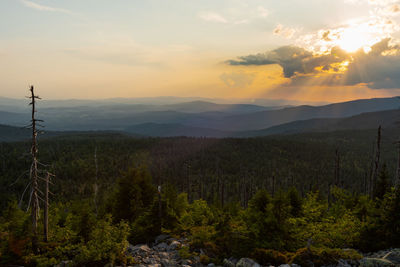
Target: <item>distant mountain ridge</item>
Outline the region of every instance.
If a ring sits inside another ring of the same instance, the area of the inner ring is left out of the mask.
[[[118,131],[48,131],[40,137],[86,135],[91,134],[95,135],[104,134],[124,134],[137,137],[172,137],[177,136],[222,138],[227,137],[236,137],[240,138],[255,137],[274,135],[284,135],[308,133],[345,131],[352,130],[366,130],[375,129],[380,125],[385,129],[391,129],[400,128],[400,109],[390,110],[364,113],[350,117],[340,118],[321,118],[305,120],[301,120],[270,127],[265,129],[249,131],[241,131],[235,132],[225,131],[207,128],[195,127],[180,124],[146,123],[134,125],[125,128]],[[28,129],[19,127],[0,125],[0,142],[6,142],[26,140],[30,138],[32,132]]]
[[[358,130],[375,129],[381,126],[384,128],[400,128],[400,109],[395,110],[390,110],[364,113],[350,117],[340,118],[322,118],[305,120],[301,120],[279,125],[260,130],[237,133],[237,137],[250,137],[284,134],[293,134],[313,132],[325,132],[349,130]]]
[[[207,126],[211,128],[222,129],[229,131],[259,130],[286,123],[291,122],[316,118],[338,118],[352,116],[367,112],[371,112],[396,109],[400,108],[400,100],[397,96],[392,98],[385,98],[365,99],[314,107],[315,106],[303,106],[293,107],[276,110],[263,111],[249,114],[236,115],[227,117],[220,121],[213,122]],[[197,125],[201,127],[205,125]]]
[[[361,115],[383,121],[392,118],[394,112],[380,113],[381,111],[396,110],[400,108],[400,97],[387,98],[364,99],[320,106],[301,106],[280,108],[259,106],[250,104],[218,104],[199,100],[190,102],[162,105],[140,104],[117,104],[113,105],[61,107],[57,108],[51,107],[38,108],[38,118],[45,120],[46,131],[112,131],[134,133],[149,136],[207,136],[214,137],[237,136],[252,136],[310,131],[319,131],[341,129],[356,127],[356,125],[346,125],[342,119]],[[0,111],[0,124],[19,126],[26,126],[30,120],[29,110],[21,112]],[[369,125],[367,120],[362,124]],[[356,119],[361,120],[362,116]],[[379,113],[374,115],[374,111]]]

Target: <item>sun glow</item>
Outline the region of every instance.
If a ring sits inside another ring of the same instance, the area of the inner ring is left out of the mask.
[[[326,54],[330,53],[331,49],[335,47],[339,47],[348,53],[354,53],[360,50],[369,53],[372,46],[386,38],[391,38],[393,33],[398,30],[397,24],[387,20],[376,18],[364,20],[354,20],[346,23],[339,27],[328,29],[323,29],[313,34],[307,34],[300,37],[296,40],[297,45],[305,48],[317,54]]]
[[[350,53],[356,52],[356,51],[360,49],[364,49],[365,52],[369,52],[371,45],[371,43],[374,43],[379,41],[368,33],[366,32],[360,31],[360,29],[354,28],[348,28],[343,31],[340,35],[336,42],[337,45],[344,50]]]

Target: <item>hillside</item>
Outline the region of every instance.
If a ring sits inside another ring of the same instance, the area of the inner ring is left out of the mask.
[[[123,131],[132,125],[161,124],[183,125],[187,127],[207,129],[219,133],[214,136],[221,136],[219,132],[235,132],[260,130],[279,125],[296,121],[323,118],[340,118],[357,115],[362,113],[396,109],[400,106],[399,98],[393,98],[366,99],[320,106],[302,106],[283,108],[275,108],[246,104],[218,104],[202,101],[187,102],[164,105],[144,104],[116,104],[61,107],[41,107],[39,102],[38,117],[45,121],[46,129],[54,131],[95,131],[102,130]],[[12,112],[4,111],[0,116],[0,124],[22,126],[30,120],[28,112]],[[186,134],[177,130],[174,134],[181,135]],[[158,133],[148,133],[153,136]]]
[[[286,108],[278,110],[264,111],[248,114],[230,116],[218,121],[210,122],[209,127],[217,129],[223,129],[231,131],[241,131],[262,129],[294,121],[318,118],[338,118],[352,116],[363,113],[394,109],[398,109],[400,106],[400,99],[396,97],[394,98],[383,98],[359,100],[352,101],[321,106],[303,106]]]
[[[223,131],[205,128],[187,126],[182,124],[166,124],[148,123],[143,124],[134,125],[124,129],[124,132],[132,133],[141,135],[145,136],[160,137],[172,137],[176,136],[199,137],[226,137],[235,135],[232,133]]]
[[[400,125],[400,109],[392,110],[373,112],[362,113],[362,114],[345,118],[325,118],[305,120],[301,120],[275,126],[269,128],[256,131],[250,131],[237,133],[237,136],[248,137],[273,135],[302,133],[313,132],[327,132],[347,130],[353,130],[376,129],[381,125],[384,129],[393,128],[398,128]]]

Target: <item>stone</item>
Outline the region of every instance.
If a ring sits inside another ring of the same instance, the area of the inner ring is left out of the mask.
[[[232,261],[229,259],[224,259],[223,264],[224,267],[235,267],[236,264]]]
[[[260,267],[262,266],[253,260],[249,258],[241,258],[237,264],[236,263],[236,267]]]
[[[167,244],[168,243],[163,242],[153,247],[153,248],[158,251],[167,251],[169,247]]]
[[[161,264],[163,267],[167,267],[171,266],[171,264],[169,260],[167,259],[163,259],[161,260]]]
[[[181,243],[175,240],[171,242],[169,246],[169,250],[176,250],[180,248],[181,247]]]
[[[283,264],[278,267],[292,267],[288,264]]]
[[[155,243],[157,244],[168,239],[169,237],[170,239],[170,236],[165,234],[162,234],[158,236],[155,238]]]
[[[338,262],[337,267],[351,267],[353,266],[346,261],[347,260],[340,259]]]
[[[147,245],[143,244],[140,244],[135,246],[129,245],[127,251],[130,254],[146,254],[150,252],[151,252],[151,250]]]
[[[393,263],[396,264],[400,264],[400,249],[397,249],[393,250],[386,254],[383,258],[384,259],[388,260]]]
[[[170,254],[166,252],[159,252],[160,259],[161,258],[169,258],[170,256]]]
[[[210,263],[206,266],[209,267],[216,267],[214,263]]]
[[[390,261],[386,259],[378,258],[364,258],[360,260],[360,267],[393,267],[396,265]]]

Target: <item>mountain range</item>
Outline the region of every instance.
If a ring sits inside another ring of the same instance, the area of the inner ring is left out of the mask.
[[[265,106],[246,103],[234,104],[215,103],[203,100],[175,103],[129,103],[129,101],[110,102],[83,101],[79,102],[48,102],[43,107],[39,101],[37,117],[43,120],[48,133],[81,133],[87,131],[94,131],[119,132],[139,136],[193,136],[216,137],[247,137],[295,133],[361,129],[371,129],[380,126],[387,127],[398,127],[400,119],[400,97],[364,99],[318,106],[303,105],[297,106]],[[21,106],[22,100],[13,99],[6,102],[4,98],[0,98],[0,129],[0,141],[19,139],[30,133],[11,128],[26,126],[30,119],[29,106]],[[15,132],[12,138],[6,138],[6,133]]]

